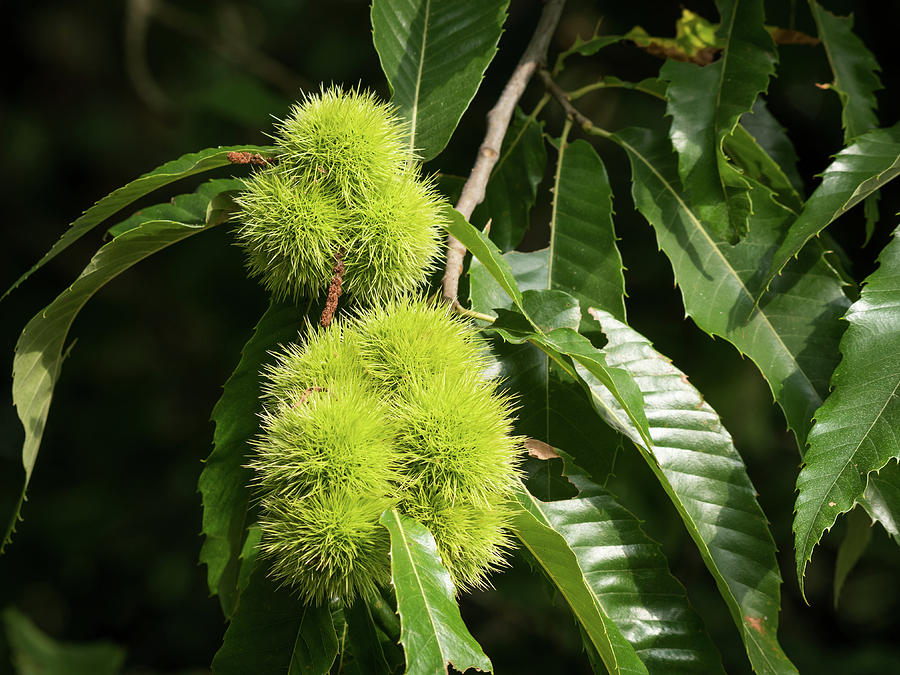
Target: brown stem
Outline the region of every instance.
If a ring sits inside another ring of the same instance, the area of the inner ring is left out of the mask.
[[[468,220],[476,206],[484,200],[486,186],[492,170],[498,160],[503,139],[517,103],[538,66],[545,64],[549,43],[560,19],[565,0],[546,0],[539,22],[515,70],[504,88],[497,102],[487,115],[487,130],[477,158],[469,177],[464,185],[456,209]],[[442,282],[444,300],[452,305],[457,304],[458,288],[466,250],[462,243],[448,234],[445,272]]]
[[[547,90],[560,104],[563,108],[568,118],[577,123],[583,130],[588,131],[593,127],[593,122],[586,116],[575,108],[570,101],[570,97],[552,78],[550,73],[547,69],[542,68],[539,74]]]
[[[337,309],[339,299],[342,292],[342,284],[345,268],[342,259],[345,251],[342,247],[337,253],[335,257],[335,264],[333,270],[333,276],[330,283],[325,307],[321,316],[320,324],[323,328],[327,328],[330,324]]]

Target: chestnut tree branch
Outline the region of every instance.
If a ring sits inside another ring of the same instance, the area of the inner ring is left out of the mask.
[[[456,209],[468,220],[477,205],[484,200],[486,186],[492,170],[499,158],[502,142],[511,120],[514,109],[534,72],[545,63],[550,41],[560,19],[565,0],[546,0],[543,11],[536,28],[517,66],[502,92],[497,102],[487,115],[487,130],[477,158],[469,177],[463,187]],[[458,304],[458,289],[466,248],[456,239],[448,234],[445,270],[442,282],[443,298],[452,305]]]

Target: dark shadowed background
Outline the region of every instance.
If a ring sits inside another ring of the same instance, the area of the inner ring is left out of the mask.
[[[201,511],[195,485],[211,441],[210,411],[267,299],[263,291],[244,277],[241,255],[223,226],[146,260],[103,289],[79,314],[69,338],[78,340],[63,369],[17,536],[0,561],[0,608],[14,604],[53,638],[70,641],[110,640],[128,649],[127,672],[205,672],[225,630],[218,601],[208,597],[204,569],[197,565]],[[185,0],[86,1],[78,2],[5,3],[0,80],[0,192],[3,198],[0,288],[5,289],[47,250],[70,222],[101,196],[169,159],[209,146],[266,142],[273,117],[282,117],[299,92],[326,83],[361,84],[389,96],[372,43],[367,2],[192,2]],[[784,582],[782,643],[802,672],[865,673],[900,672],[900,550],[877,528],[869,552],[847,582],[838,612],[832,608],[831,577],[842,525],[826,538],[808,574],[808,608],[796,591],[790,528],[799,455],[761,375],[728,344],[710,339],[685,319],[668,262],[657,251],[651,228],[632,210],[625,157],[611,145],[598,145],[614,183],[616,222],[626,266],[629,321],[686,372],[722,417],[746,461],[779,545]],[[524,563],[515,560],[511,572],[495,577],[496,590],[464,598],[463,614],[500,673],[589,673],[575,626]],[[728,673],[748,669],[728,613],[680,522],[636,452],[625,447],[611,487],[665,549],[724,656]],[[787,45],[769,97],[770,108],[796,141],[807,192],[842,141],[838,96],[813,86],[832,79],[822,48]],[[514,0],[499,54],[446,152],[425,168],[466,176],[484,131],[484,116],[518,59],[541,10],[538,0]],[[713,2],[592,2],[571,0],[552,49],[565,48],[576,35],[588,36],[602,15],[604,33],[620,33],[638,23],[654,35],[671,35],[682,5],[716,21]],[[15,342],[25,322],[75,278],[101,242],[101,230],[76,244],[0,304],[0,367],[9,374]],[[885,68],[879,118],[887,126],[900,117],[900,72],[892,65],[900,7],[896,3],[824,1],[833,13],[857,12],[856,29]],[[835,224],[832,234],[849,251],[855,278],[864,278],[897,221],[900,199],[893,184],[881,203],[882,221],[871,244],[862,250],[863,214],[852,212]],[[608,72],[632,81],[655,74],[661,62],[629,45],[615,45],[588,59],[573,59],[560,84],[583,83]],[[21,479],[21,428],[12,407],[8,377],[0,395],[0,503],[4,525]],[[663,106],[626,92],[600,91],[580,105],[602,127],[659,123]],[[804,2],[769,1],[768,22],[815,33]],[[525,249],[545,246],[549,192],[544,184]],[[192,189],[198,180],[143,200],[140,207]],[[0,636],[0,673],[11,669],[4,638]],[[562,119],[555,110],[545,130],[558,136]],[[527,111],[540,94],[533,84],[522,104]]]

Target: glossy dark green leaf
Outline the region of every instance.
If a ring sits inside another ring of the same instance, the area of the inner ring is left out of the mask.
[[[900,463],[892,461],[878,473],[870,474],[863,504],[872,519],[880,523],[899,546],[900,544]]]
[[[7,641],[11,655],[11,661],[18,675],[115,675],[120,673],[126,657],[125,649],[107,642],[98,642],[86,644],[57,642],[40,630],[29,618],[13,607],[8,607],[3,612],[3,622]]]
[[[776,558],[775,544],[742,459],[716,413],[689,382],[686,376],[653,348],[645,338],[604,311],[591,310],[609,340],[604,350],[610,365],[628,370],[641,387],[650,427],[651,442],[646,443],[621,413],[615,399],[600,388],[598,394],[610,423],[621,429],[636,445],[675,506],[727,605],[743,641],[754,670],[759,673],[796,673],[795,669],[782,650],[777,639],[781,579]]]
[[[617,444],[616,434],[596,415],[580,384],[532,344],[510,344],[495,338],[492,347],[497,376],[503,387],[515,395],[518,406],[515,423],[517,434],[541,440],[570,453],[598,480],[604,481],[612,470]],[[479,261],[474,258],[469,270],[471,307],[476,311],[497,316],[493,308],[512,308],[511,300]],[[511,252],[504,254],[520,290],[526,291],[547,289],[549,248],[529,253]],[[544,474],[545,483],[550,478]]]
[[[227,155],[231,152],[247,152],[258,153],[265,157],[274,156],[274,148],[254,146],[232,146],[206,149],[195,153],[188,154],[169,162],[117,189],[96,203],[78,218],[42,258],[7,290],[3,297],[14,289],[33,273],[86,233],[123,208],[152,191],[183,178],[231,164]]]
[[[264,565],[257,565],[250,578],[249,584],[240,597],[240,602],[212,664],[212,672],[216,675],[323,675],[328,673],[337,654],[338,643],[329,606],[304,606],[291,592],[289,588],[280,588],[266,576]]]
[[[238,602],[238,577],[241,566],[240,558],[247,521],[247,512],[251,497],[249,485],[252,474],[246,467],[249,441],[259,430],[259,374],[264,364],[271,359],[269,351],[296,338],[298,331],[302,326],[302,311],[290,302],[272,301],[243,348],[239,362],[224,386],[222,395],[212,411],[211,418],[215,425],[213,441],[214,448],[206,461],[198,484],[203,506],[202,532],[205,538],[200,553],[200,562],[207,565],[209,592],[218,595],[225,617],[230,618]]]
[[[546,166],[547,156],[542,133],[542,124],[516,108],[513,120],[504,138],[500,155],[486,187],[484,201],[474,209],[471,219],[481,229],[489,220],[491,224],[489,236],[503,252],[514,249],[521,241],[530,224],[530,213],[536,199],[538,186],[543,178]]]
[[[833,585],[834,605],[837,608],[842,590],[846,579],[864,553],[871,539],[873,522],[866,512],[862,507],[856,507],[847,518],[847,529],[839,547],[836,559]]]
[[[860,299],[851,306],[845,317],[849,325],[840,343],[842,358],[834,373],[831,393],[815,415],[815,423],[809,436],[809,449],[804,457],[804,466],[798,477],[794,525],[797,572],[802,591],[805,568],[823,534],[831,528],[839,515],[848,511],[864,496],[870,473],[879,471],[891,461],[900,459],[900,346],[900,227],[879,257],[879,268],[867,278]]]
[[[873,55],[862,40],[853,33],[853,16],[836,16],[826,10],[815,0],[810,0],[809,5],[834,76],[831,88],[840,96],[842,107],[842,121],[845,132],[845,142],[879,125],[875,111],[877,104],[874,91],[883,88],[877,74],[880,68]]]
[[[776,276],[793,257],[797,256],[805,243],[844,213],[900,174],[900,123],[889,128],[872,130],[859,136],[847,147],[840,151],[822,175],[822,181],[807,201],[801,214],[792,225],[772,257],[767,276],[767,282]]]
[[[243,183],[236,179],[213,179],[203,183],[192,193],[179,195],[167,202],[143,208],[125,220],[109,228],[108,233],[114,237],[134,228],[145,222],[153,220],[170,220],[190,224],[202,224],[210,221],[209,214],[211,207],[215,206],[216,200],[224,194],[233,194],[243,188]],[[224,221],[224,217],[219,217],[218,222]]]
[[[60,374],[66,338],[76,315],[88,300],[109,281],[141,260],[186,238],[208,229],[206,225],[193,225],[170,221],[150,221],[118,237],[101,247],[78,278],[51,303],[28,322],[17,342],[13,364],[13,401],[25,431],[22,455],[25,477],[19,508],[32,473],[46,423],[53,391]],[[8,541],[18,517],[18,506],[4,537],[4,544]]]
[[[838,319],[850,304],[843,292],[841,280],[823,256],[822,248],[813,244],[803,250],[799,260],[792,263],[757,305],[754,301],[764,281],[762,266],[777,246],[789,214],[772,201],[767,190],[754,197],[755,214],[749,236],[736,246],[713,234],[701,223],[681,187],[667,139],[645,130],[629,129],[612,136],[629,154],[633,173],[633,193],[636,207],[654,227],[659,245],[671,262],[688,313],[702,330],[725,338],[752,359],[767,380],[802,448],[814,413],[828,392],[831,373],[839,358],[838,345],[843,327]]]
[[[390,531],[392,582],[396,595],[401,624],[401,639],[406,655],[406,672],[410,675],[444,675],[449,664],[462,673],[471,667],[486,672],[492,671],[491,662],[463,623],[455,597],[455,588],[448,572],[441,562],[433,536],[425,527],[391,509],[382,514],[381,522]]]
[[[665,557],[660,547],[643,532],[637,519],[617,502],[615,498],[591,480],[562,452],[567,476],[580,493],[577,498],[546,503],[531,498],[530,511],[540,514],[542,521],[560,534],[575,555],[584,577],[603,611],[615,624],[632,646],[650,673],[723,673],[720,656],[688,601],[685,590],[669,571]]]
[[[564,537],[551,526],[550,522],[543,514],[541,508],[544,504],[535,499],[523,487],[515,494],[520,508],[513,513],[512,525],[518,539],[553,585],[565,599],[579,625],[584,631],[590,643],[600,656],[608,671],[613,674],[647,674],[648,670],[622,632],[605,612],[589,582],[585,571],[581,567],[578,559]]]
[[[690,187],[691,201],[701,222],[716,236],[735,242],[747,234],[753,206],[750,197],[750,186],[740,171],[723,152],[723,141],[733,134],[741,115],[749,111],[759,94],[766,91],[769,79],[774,72],[776,59],[773,40],[764,27],[763,0],[719,0],[718,5],[722,19],[717,35],[722,51],[720,58],[707,66],[699,67],[691,63],[669,60],[660,71],[660,78],[669,81],[667,113],[672,117],[670,136],[679,156],[678,168],[683,183]]]
[[[581,383],[588,397],[596,407],[597,401],[592,386],[579,371],[579,367],[610,390],[640,434],[647,434],[647,422],[640,391],[632,376],[623,369],[609,367],[604,353],[593,345],[589,339],[580,334],[572,327],[565,326],[542,332],[522,314],[498,308],[498,318],[487,330],[497,332],[505,340],[514,344],[530,343],[542,351],[571,377]],[[543,312],[559,317],[565,315],[569,308],[578,308],[577,300],[561,291],[528,291],[523,294],[530,313],[539,315]],[[570,319],[574,325],[574,311]]]
[[[410,147],[425,161],[434,157],[444,148],[480,85],[484,72],[494,56],[505,19],[508,0],[373,0],[371,11],[374,44],[393,94],[391,100],[410,127]]]
[[[760,97],[756,100],[750,113],[741,116],[741,126],[752,135],[757,142],[780,168],[798,194],[803,196],[804,184],[797,168],[798,156],[791,140],[786,130],[772,114],[765,103],[764,99]]]

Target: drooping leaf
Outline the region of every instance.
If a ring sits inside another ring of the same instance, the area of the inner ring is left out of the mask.
[[[195,153],[188,154],[169,162],[117,189],[89,208],[83,215],[73,222],[63,235],[39,261],[13,284],[0,299],[13,290],[33,273],[85,234],[121,209],[147,194],[174,181],[231,164],[228,158],[229,152],[243,152],[258,153],[265,158],[273,156],[275,152],[273,147],[247,146],[232,146],[206,149]]]
[[[693,64],[670,60],[661,68],[660,77],[669,81],[667,113],[672,117],[670,136],[679,156],[678,169],[684,185],[690,186],[691,201],[701,221],[714,235],[735,242],[747,234],[753,206],[750,199],[750,186],[740,171],[723,152],[723,143],[734,131],[742,114],[750,111],[757,96],[767,90],[769,79],[774,72],[776,58],[773,40],[764,27],[763,0],[718,0],[722,20],[717,35],[722,47],[721,58],[702,68]]]
[[[536,200],[538,183],[543,179],[547,156],[542,134],[542,124],[516,107],[514,119],[504,137],[500,155],[486,187],[484,200],[474,211],[470,220],[483,228],[484,224],[491,222],[489,236],[503,252],[513,249],[518,245],[530,224],[530,212]]]
[[[589,339],[578,333],[574,328],[575,320],[581,315],[577,300],[561,291],[546,290],[542,291],[527,291],[523,293],[524,303],[532,316],[539,316],[543,313],[555,317],[555,323],[563,323],[557,319],[573,309],[569,319],[573,325],[542,331],[538,325],[519,313],[501,309],[497,310],[499,317],[487,330],[495,331],[508,342],[519,344],[527,342],[539,348],[571,377],[582,384],[588,397],[595,406],[597,402],[591,385],[578,370],[579,366],[610,390],[640,434],[647,434],[647,422],[640,391],[632,376],[623,369],[609,367],[604,353],[593,346]]]
[[[704,227],[681,188],[667,140],[646,130],[628,129],[611,136],[628,153],[633,173],[633,193],[636,207],[654,228],[661,248],[672,263],[676,281],[681,288],[686,312],[707,333],[722,336],[751,358],[763,374],[802,448],[814,413],[827,394],[831,373],[839,358],[838,345],[843,328],[838,320],[850,304],[843,292],[841,280],[824,258],[820,246],[808,246],[757,305],[753,302],[763,281],[761,268],[777,246],[788,214],[770,199],[768,191],[753,195],[756,212],[749,236],[736,245],[730,245],[724,238],[715,236]],[[810,344],[817,345],[813,353],[809,348]]]
[[[563,449],[575,457],[600,482],[604,481],[612,470],[617,446],[616,434],[596,415],[580,384],[538,348],[530,344],[509,344],[495,338],[491,349],[497,369],[496,374],[503,386],[515,395],[518,406],[515,422],[516,434],[544,441],[554,447]],[[549,275],[549,248],[529,253],[511,252],[503,254],[521,291],[545,290],[552,285]],[[495,308],[512,308],[511,300],[478,260],[473,258],[469,271],[471,308],[478,312],[496,316]],[[557,254],[563,246],[557,245],[554,250]],[[566,325],[578,326],[577,320]],[[551,477],[544,475],[545,483]]]
[[[688,601],[684,588],[670,573],[665,557],[659,546],[644,533],[637,518],[618,503],[615,497],[596,484],[563,452],[566,477],[580,492],[576,498],[546,504],[532,497],[529,510],[542,516],[541,520],[561,535],[575,555],[583,574],[605,615],[609,616],[630,643],[650,673],[723,672],[719,654]]]
[[[845,132],[845,142],[877,126],[878,120],[875,111],[877,104],[874,92],[883,88],[877,74],[880,68],[875,58],[862,40],[853,33],[853,16],[836,16],[826,10],[815,0],[809,0],[809,5],[834,76],[834,81],[830,88],[839,95],[842,106],[842,122]]]
[[[900,545],[900,463],[892,461],[878,473],[870,474],[863,504],[872,519],[880,523],[891,536],[898,545]]]
[[[44,633],[25,615],[13,607],[7,607],[3,612],[3,621],[7,640],[11,654],[11,661],[18,675],[116,675],[120,673],[126,657],[125,650],[119,646],[106,642],[84,644],[57,642]]]
[[[834,605],[837,608],[842,590],[847,577],[864,553],[871,539],[873,522],[862,507],[856,507],[847,518],[847,528],[839,548],[836,559],[833,585]]]
[[[392,102],[410,127],[410,148],[425,161],[433,158],[443,150],[478,88],[487,67],[495,54],[505,18],[508,0],[374,0],[371,9],[373,40],[384,72],[392,90]]]
[[[212,179],[201,184],[194,192],[177,196],[168,202],[154,205],[142,209],[123,221],[109,228],[107,233],[115,237],[148,221],[155,220],[170,220],[190,224],[198,224],[210,222],[210,209],[216,199],[225,194],[230,194],[243,189],[243,183],[236,179]],[[217,222],[223,222],[226,214],[222,214]]]
[[[329,606],[305,606],[286,588],[279,588],[266,574],[265,566],[257,563],[226,632],[223,643],[213,659],[212,672],[216,675],[320,675],[328,674],[337,653],[338,643]]]
[[[872,130],[857,137],[851,145],[840,151],[822,175],[822,181],[807,201],[801,214],[791,226],[771,260],[766,280],[770,281],[793,257],[798,255],[805,243],[844,213],[900,174],[900,123],[889,128]]]
[[[713,577],[739,631],[754,670],[759,673],[796,673],[795,669],[782,650],[777,639],[781,579],[775,554],[775,544],[743,462],[716,413],[688,381],[686,376],[654,349],[643,336],[605,312],[592,310],[608,339],[605,351],[609,364],[631,372],[641,387],[650,427],[651,442],[647,443],[621,415],[614,398],[600,389],[599,395],[609,420],[634,442],[678,511],[703,560]]]
[[[816,421],[809,436],[809,447],[797,483],[798,494],[795,510],[794,530],[798,579],[802,590],[805,568],[823,534],[832,527],[839,515],[848,511],[862,498],[867,486],[869,474],[879,471],[891,461],[900,459],[900,437],[896,431],[900,426],[900,227],[879,257],[879,268],[867,278],[860,299],[851,306],[845,317],[849,324],[839,346],[843,357],[834,374],[831,393],[815,416]]]
[[[401,625],[401,639],[406,655],[406,672],[410,675],[435,675],[447,673],[448,663],[461,672],[471,668],[487,672],[492,670],[491,662],[471,635],[462,620],[455,598],[455,589],[450,576],[440,559],[433,536],[424,526],[390,508],[381,516],[381,523],[390,531],[392,584],[396,593]]]
[[[207,225],[193,225],[170,221],[150,221],[117,237],[100,248],[78,278],[51,303],[28,322],[17,342],[13,364],[13,401],[25,431],[22,455],[25,478],[19,503],[7,529],[3,544],[8,542],[18,517],[18,512],[34,467],[46,422],[53,391],[59,376],[64,356],[63,352],[68,331],[78,312],[93,295],[109,281],[141,260],[188,237],[208,229]]]
[[[445,229],[465,246],[497,282],[502,289],[522,313],[526,314],[522,301],[522,296],[508,262],[494,243],[482,232],[473,227],[462,214],[448,206],[443,209],[443,221]]]
[[[756,100],[750,113],[742,115],[740,124],[749,133],[780,168],[798,194],[803,196],[804,184],[797,168],[798,156],[791,140],[786,130],[772,114],[765,103],[764,99],[761,97]]]
[[[513,512],[512,525],[518,539],[553,585],[565,599],[592,646],[597,651],[608,671],[614,675],[637,674],[647,674],[648,670],[622,632],[602,608],[575,554],[561,534],[554,530],[539,508],[544,505],[533,497],[523,487],[515,494],[520,507]]]
[[[241,566],[240,556],[247,524],[247,512],[251,496],[249,488],[251,473],[246,467],[249,441],[259,430],[259,372],[270,357],[269,352],[279,344],[293,340],[302,326],[302,311],[292,303],[273,300],[257,324],[250,338],[243,348],[239,362],[224,386],[222,395],[212,411],[211,418],[215,425],[213,441],[214,448],[206,461],[198,483],[203,505],[202,532],[205,538],[199,556],[200,562],[207,565],[207,574],[210,593],[218,595],[226,618],[230,618],[238,603],[238,577]]]

